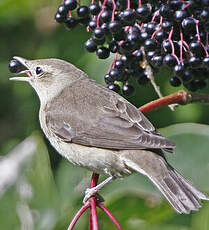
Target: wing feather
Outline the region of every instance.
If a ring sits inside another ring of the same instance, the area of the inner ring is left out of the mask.
[[[138,149],[151,148],[174,149],[175,144],[163,137],[159,133],[144,115],[135,107],[126,100],[117,94],[105,88],[86,78],[82,81],[76,82],[73,86],[69,86],[66,88],[47,105],[45,109],[46,117],[46,124],[49,130],[66,142],[71,142],[80,144],[90,146],[114,149]],[[84,89],[81,96],[80,92],[80,88]],[[91,86],[89,91],[89,83]]]

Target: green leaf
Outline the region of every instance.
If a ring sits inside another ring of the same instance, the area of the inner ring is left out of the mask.
[[[13,229],[17,229],[17,226],[19,226],[19,222],[16,211],[16,194],[13,186],[4,194],[4,196],[0,197],[0,228],[3,229],[11,230]]]
[[[181,124],[178,124],[167,127],[160,130],[160,132],[168,138],[176,143],[175,155],[170,154],[166,154],[169,163],[176,169],[185,177],[190,180],[194,184],[200,188],[200,189],[209,191],[209,182],[208,178],[209,172],[209,127],[208,125],[189,123],[185,123]]]
[[[33,211],[35,211],[38,218],[37,218],[30,222],[30,223],[34,224],[36,230],[41,229],[50,230],[55,225],[58,218],[59,196],[58,196],[52,173],[47,149],[45,145],[39,132],[35,132],[35,133],[25,140],[24,143],[28,140],[33,141],[34,148],[32,149],[32,145],[25,145],[25,147],[21,147],[23,144],[18,145],[13,151],[15,153],[10,153],[10,157],[15,158],[16,154],[18,157],[18,150],[20,155],[24,153],[25,158],[17,158],[19,162],[19,170],[14,182],[14,186],[9,189],[6,193],[2,200],[8,200],[7,204],[9,209],[5,211],[13,213],[12,218],[8,219],[8,217],[6,222],[10,227],[13,222],[17,226],[24,225],[24,220],[22,219],[23,214],[27,216],[25,220],[27,221],[28,216],[32,215]],[[0,219],[4,214],[1,209],[0,211]],[[7,227],[3,229],[15,229],[13,228]],[[16,219],[14,218],[18,219],[18,223],[15,223]],[[20,217],[20,213],[22,213],[22,216]],[[23,213],[27,213],[27,215]]]
[[[45,144],[39,132],[35,132],[32,136],[36,139],[37,143],[37,148],[34,154],[30,164],[26,171],[26,175],[28,180],[32,187],[33,191],[33,196],[30,202],[30,208],[37,210],[40,216],[38,221],[36,223],[38,229],[51,229],[55,225],[59,215],[59,207],[60,201],[56,186],[54,182],[53,174],[52,173],[50,163],[48,152]]]
[[[192,222],[192,226],[191,230],[198,230],[196,229],[204,230],[208,230],[209,228],[209,205],[207,204],[205,204],[203,208],[202,208],[200,212],[199,212],[194,215],[193,216]]]
[[[27,171],[27,175],[36,192],[38,195],[39,202],[42,203],[43,201],[47,203],[51,203],[53,199],[53,196],[56,196],[57,190],[56,192],[56,187],[54,181],[53,175],[51,169],[49,157],[47,148],[44,142],[40,133],[38,132],[34,132],[32,136],[36,138],[37,144],[37,148],[36,152],[35,152],[30,166]]]
[[[55,180],[57,187],[60,199],[59,207],[61,211],[61,215],[57,224],[56,225],[56,229],[66,229],[70,222],[73,218],[76,213],[81,207],[83,205],[82,201],[84,194],[85,188],[89,187],[91,175],[91,172],[87,170],[77,166],[75,166],[70,163],[65,159],[62,159],[57,170],[55,174]],[[81,217],[76,225],[75,229],[85,229],[87,225],[88,220],[87,215]]]
[[[0,206],[0,220],[2,229],[13,229],[24,225],[24,221],[19,215],[21,210],[22,216],[24,212],[27,213],[26,222],[28,217],[32,214],[32,210],[35,211],[38,218],[34,219],[35,221],[29,222],[34,224],[37,229],[51,229],[56,222],[58,214],[59,201],[56,188],[52,174],[47,149],[41,137],[40,133],[35,133],[21,143],[4,158],[6,160],[10,159],[7,164],[15,174],[7,175],[10,186],[0,198],[1,205]]]

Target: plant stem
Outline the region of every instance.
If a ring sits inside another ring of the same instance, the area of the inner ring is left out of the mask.
[[[89,230],[96,230],[100,229],[98,227],[98,217],[96,207],[97,206],[96,197],[94,196],[90,198],[90,207],[89,224]],[[99,174],[93,173],[92,176],[90,187],[91,188],[95,187],[97,184],[99,178]]]
[[[167,106],[171,104],[184,104],[186,102],[187,94],[185,91],[179,91],[175,93],[158,99],[150,102],[144,105],[139,108],[142,113],[146,113],[153,110],[160,108],[164,106]]]
[[[102,203],[98,203],[98,207],[102,209],[102,211],[106,213],[109,217],[113,223],[114,223],[118,230],[122,230],[122,229],[118,221],[117,220],[112,214]]]
[[[81,208],[76,214],[70,224],[67,230],[72,230],[76,223],[80,217],[90,206],[90,204],[89,200],[86,204],[81,207]]]
[[[209,103],[209,95],[205,94],[188,93],[188,92],[182,90],[172,94],[171,94],[162,98],[152,101],[144,105],[139,108],[142,113],[146,113],[153,110],[160,108],[164,106],[170,105],[172,104],[185,105],[193,103]]]

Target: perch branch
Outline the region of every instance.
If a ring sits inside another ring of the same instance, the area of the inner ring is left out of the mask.
[[[113,213],[109,213],[111,212],[101,203],[98,203],[98,207],[102,209],[102,211],[106,213],[113,223],[114,223],[118,230],[122,230],[121,226],[120,226],[118,221],[117,220],[112,214]]]
[[[185,105],[193,103],[209,103],[209,95],[205,94],[188,93],[188,92],[182,90],[172,94],[171,94],[162,98],[152,101],[140,107],[139,109],[142,113],[146,113],[153,110],[166,106],[173,104],[184,105]]]
[[[98,230],[98,219],[96,207],[97,206],[96,197],[94,196],[90,198],[90,207],[89,224],[89,230]],[[93,173],[92,176],[90,187],[91,188],[95,187],[97,184],[99,178],[99,174]]]
[[[86,204],[81,207],[81,208],[76,214],[70,224],[67,230],[72,230],[75,225],[80,217],[90,206],[90,202],[88,201]]]

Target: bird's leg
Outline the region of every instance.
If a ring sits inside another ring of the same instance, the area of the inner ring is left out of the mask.
[[[114,176],[111,176],[106,179],[102,182],[96,186],[91,188],[87,188],[85,192],[85,196],[83,200],[84,205],[88,200],[89,198],[93,196],[106,185],[113,181],[115,179],[116,179],[117,176],[113,175]]]

